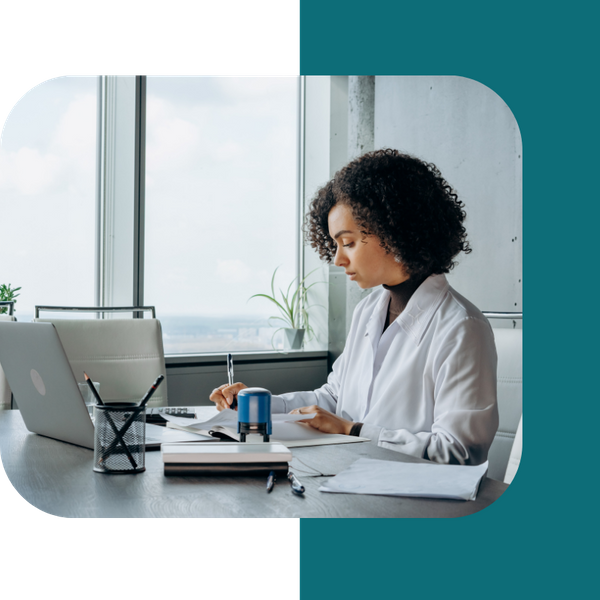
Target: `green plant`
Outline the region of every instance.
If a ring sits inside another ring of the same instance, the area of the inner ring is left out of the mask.
[[[12,301],[17,302],[15,298],[21,294],[16,293],[22,288],[18,287],[13,289],[11,287],[12,284],[4,285],[6,284],[0,284],[0,301]],[[0,314],[4,314],[8,312],[8,307],[3,305],[0,309]]]
[[[304,329],[308,339],[311,339],[314,333],[310,325],[309,320],[307,296],[308,290],[318,283],[324,282],[315,282],[308,286],[305,285],[307,278],[318,269],[309,272],[294,288],[294,283],[299,278],[294,278],[284,294],[280,287],[279,292],[281,298],[278,301],[275,289],[275,277],[279,266],[274,271],[271,281],[271,295],[265,294],[255,294],[248,299],[259,297],[265,298],[277,306],[281,316],[270,317],[270,320],[276,320],[284,323],[284,327],[280,327],[275,333],[285,328],[298,329]]]

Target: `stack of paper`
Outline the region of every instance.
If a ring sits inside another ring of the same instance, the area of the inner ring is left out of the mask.
[[[366,438],[336,434],[330,434],[321,432],[305,424],[299,423],[297,421],[314,418],[314,414],[272,414],[272,441],[279,442],[288,447],[293,447],[362,442],[369,440]],[[164,418],[168,420],[168,426],[190,432],[207,434],[209,430],[225,433],[234,439],[240,439],[237,430],[237,412],[227,409],[218,413],[212,418],[204,421],[178,417],[173,415],[163,414]]]
[[[326,482],[319,490],[327,492],[382,495],[475,500],[480,482],[487,472],[488,461],[478,466],[444,465],[433,463],[407,463],[361,458],[348,468]]]

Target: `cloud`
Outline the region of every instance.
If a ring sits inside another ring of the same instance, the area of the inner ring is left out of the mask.
[[[234,284],[244,283],[252,279],[252,269],[247,266],[244,262],[238,259],[231,259],[227,260],[217,260],[217,275],[221,283]]]
[[[148,98],[147,109],[147,123],[146,127],[147,137],[146,153],[147,171],[160,170],[169,170],[174,166],[182,166],[182,157],[190,157],[191,152],[196,149],[199,139],[198,127],[193,123],[174,115],[175,108],[171,103],[159,98]]]
[[[58,123],[48,144],[48,151],[41,151],[37,148],[24,146],[15,151],[6,151],[0,148],[0,189],[28,196],[43,193],[49,193],[66,186],[76,189],[87,188],[90,178],[94,179],[96,143],[96,99],[92,94],[78,96],[70,102]]]
[[[36,149],[24,147],[15,152],[6,152],[0,148],[0,189],[7,190],[13,190],[23,195],[30,195],[40,193],[54,187],[63,169],[63,162],[59,156],[49,153],[42,154]]]

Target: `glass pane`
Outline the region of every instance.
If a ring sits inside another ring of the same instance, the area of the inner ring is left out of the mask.
[[[230,350],[271,350],[271,337],[276,329],[269,326],[268,317],[276,314],[264,298],[248,299],[255,293],[269,293],[272,272],[279,266],[276,282],[285,289],[296,275],[298,236],[297,216],[298,110],[298,78],[174,78],[147,77],[146,163],[145,300],[145,304],[155,305],[163,327],[166,353],[211,352]]]
[[[94,305],[96,131],[97,81],[92,77],[63,77],[44,82],[30,91],[16,104],[5,123],[0,150],[0,214],[2,218],[2,248],[0,252],[0,283],[22,288],[16,304],[16,317],[21,321],[32,320],[36,304],[63,305]]]

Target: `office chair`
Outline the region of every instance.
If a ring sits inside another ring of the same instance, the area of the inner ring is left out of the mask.
[[[522,453],[522,416],[519,423],[509,459],[504,479],[504,482],[508,484],[512,483],[512,481],[519,467]]]
[[[488,455],[489,464],[488,477],[502,481],[509,475],[507,469],[510,461],[511,480],[518,467],[520,459],[520,449],[522,445],[522,428],[521,424],[522,410],[522,329],[493,327],[498,357],[497,392],[498,396],[499,426]],[[522,313],[483,313],[488,319],[501,319],[522,320]]]
[[[1,365],[0,366],[0,409],[7,409],[11,408],[11,402],[12,394]],[[0,314],[0,320],[6,320],[15,321],[14,312],[14,301],[0,301],[0,307],[4,306],[8,306],[8,314]]]
[[[34,321],[54,323],[77,382],[84,382],[84,370],[91,379],[100,383],[100,395],[106,403],[129,401],[139,401],[160,374],[166,374],[161,324],[155,317],[155,307],[65,307],[36,306]],[[152,318],[97,318],[93,319],[39,318],[40,311],[83,312],[108,313],[152,311]],[[168,405],[166,379],[152,397],[147,406],[164,406]]]

